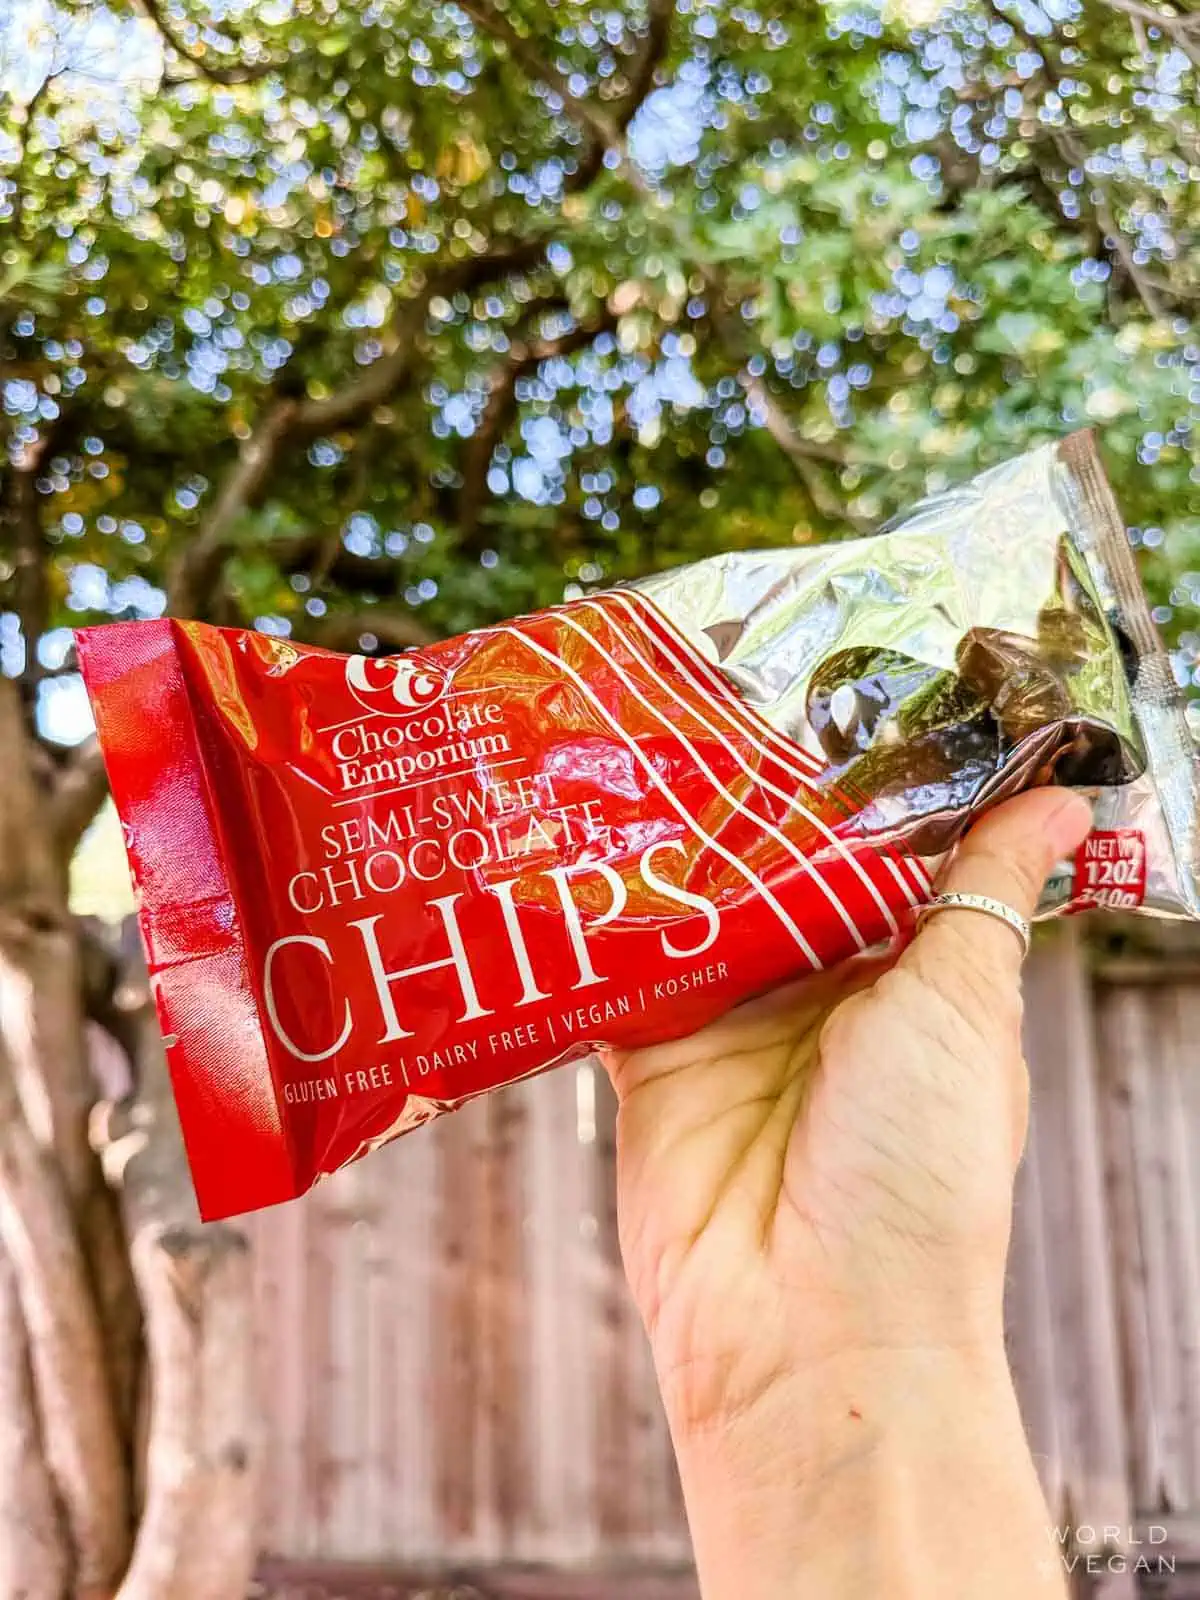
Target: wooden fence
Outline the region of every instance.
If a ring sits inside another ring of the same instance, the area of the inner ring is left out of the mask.
[[[562,1570],[619,1569],[666,1575],[688,1563],[686,1523],[643,1334],[623,1289],[613,1203],[614,1116],[606,1081],[584,1065],[494,1095],[344,1172],[303,1201],[262,1215],[256,1226],[267,1462],[262,1521],[265,1551],[289,1564],[344,1562],[450,1570],[530,1564]],[[1090,1529],[1150,1530],[1180,1570],[1200,1548],[1200,984],[1159,962],[1092,973],[1068,932],[1045,942],[1030,963],[1028,1044],[1034,1083],[1033,1127],[1020,1183],[1009,1297],[1009,1338],[1028,1428],[1056,1519],[1087,1534]],[[1119,1600],[1139,1592],[1131,1572],[1105,1572],[1079,1592]]]

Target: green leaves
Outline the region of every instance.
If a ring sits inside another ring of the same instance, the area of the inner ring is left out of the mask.
[[[162,588],[190,550],[220,525],[212,614],[301,631],[328,616],[387,607],[446,631],[713,550],[840,535],[1036,440],[1094,423],[1188,671],[1200,631],[1189,573],[1200,569],[1195,432],[1200,401],[1200,187],[1195,182],[1195,74],[1166,33],[1142,43],[1110,7],[1088,7],[1031,42],[982,3],[956,8],[679,7],[667,34],[643,0],[605,6],[486,0],[308,0],[246,12],[234,33],[181,0],[164,9],[171,83],[148,95],[138,87],[156,47],[145,20],[125,22],[129,81],[105,99],[69,61],[31,119],[0,100],[0,336],[10,457],[46,443],[37,499],[61,621],[74,620],[72,571],[85,561]],[[346,427],[294,421],[366,382],[373,387]],[[594,137],[597,117],[619,142],[607,155]]]

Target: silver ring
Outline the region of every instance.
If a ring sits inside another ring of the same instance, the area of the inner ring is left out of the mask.
[[[937,895],[921,912],[918,919],[919,927],[929,915],[940,910],[949,909],[976,911],[993,917],[1003,922],[1016,933],[1021,942],[1023,955],[1028,954],[1031,938],[1031,925],[1028,919],[1006,903],[988,896],[958,892],[945,892]]]

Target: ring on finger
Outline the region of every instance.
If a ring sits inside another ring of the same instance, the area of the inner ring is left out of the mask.
[[[1031,925],[1029,920],[1007,903],[989,896],[960,892],[945,892],[937,895],[921,912],[918,919],[919,928],[931,914],[944,910],[961,910],[974,911],[993,917],[1012,929],[1021,942],[1023,955],[1028,953],[1031,939]]]

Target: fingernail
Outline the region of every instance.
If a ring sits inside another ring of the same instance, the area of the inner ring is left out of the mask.
[[[1056,805],[1048,806],[1043,824],[1045,835],[1058,858],[1074,851],[1090,831],[1093,819],[1092,803],[1085,795],[1077,791],[1060,791]]]

